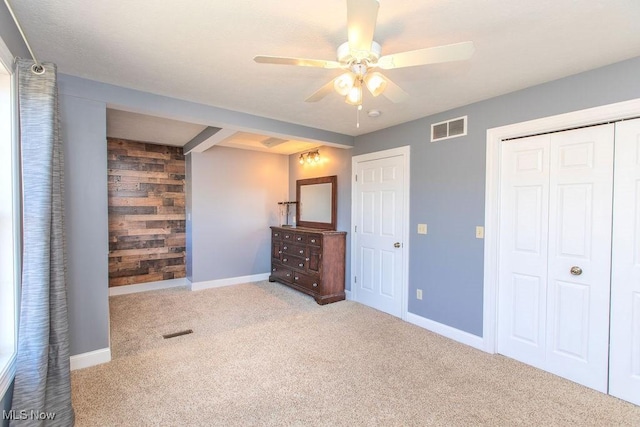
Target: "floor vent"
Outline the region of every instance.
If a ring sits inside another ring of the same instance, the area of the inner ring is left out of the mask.
[[[185,330],[173,333],[163,335],[163,338],[166,339],[172,338],[193,333],[193,331],[192,329],[189,329]]]
[[[431,142],[463,136],[467,135],[467,116],[463,116],[455,119],[437,123],[431,125]]]

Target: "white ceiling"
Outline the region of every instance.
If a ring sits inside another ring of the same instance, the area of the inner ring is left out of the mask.
[[[148,0],[87,1],[83,0],[11,0],[12,5],[38,58],[57,63],[60,72],[126,87],[350,135],[358,135],[640,55],[640,0],[407,0],[403,1],[381,0],[375,37],[386,54],[470,40],[475,43],[476,52],[470,61],[391,70],[384,73],[411,95],[403,104],[394,104],[382,97],[365,96],[364,110],[379,109],[383,115],[374,119],[362,114],[360,128],[355,128],[356,110],[335,93],[316,103],[305,103],[304,99],[339,73],[335,70],[253,63],[254,55],[276,55],[335,60],[335,48],[346,40],[346,0],[303,1],[295,0],[191,0],[187,2]]]

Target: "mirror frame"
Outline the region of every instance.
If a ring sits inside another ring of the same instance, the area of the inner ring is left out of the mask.
[[[303,227],[327,230],[336,230],[337,222],[337,175],[329,176],[315,178],[296,180],[296,199],[298,203],[296,210],[296,226]],[[330,222],[319,222],[305,221],[300,219],[301,210],[300,190],[302,186],[318,184],[324,184],[329,182],[331,185],[331,218]]]

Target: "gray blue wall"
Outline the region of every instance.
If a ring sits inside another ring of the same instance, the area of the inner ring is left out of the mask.
[[[475,238],[475,226],[484,224],[484,205],[486,146],[486,131],[491,128],[632,99],[640,97],[640,57],[480,102],[443,113],[357,137],[353,152],[353,156],[406,145],[411,145],[410,227],[411,233],[409,266],[409,312],[482,337],[483,314],[483,240]],[[468,136],[433,143],[429,142],[430,124],[468,115]],[[417,223],[427,223],[428,235],[417,235]],[[418,301],[415,297],[417,288],[423,289],[423,299]]]
[[[107,168],[106,133],[106,103],[65,95],[65,87],[61,85],[59,98],[62,134],[65,160],[65,219],[67,246],[67,281],[69,312],[69,323],[71,342],[70,353],[74,355],[109,347],[108,265]]]
[[[186,209],[191,215],[188,238],[192,243],[192,282],[198,282],[270,273],[270,225],[279,225],[278,202],[288,198],[288,156],[226,147],[215,146],[205,152],[190,154],[190,194],[191,206]]]

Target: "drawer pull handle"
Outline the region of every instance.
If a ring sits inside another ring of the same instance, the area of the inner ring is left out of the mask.
[[[275,272],[276,270],[276,268],[274,268],[271,270]]]
[[[303,267],[305,265],[303,263],[299,263],[299,267]]]
[[[297,240],[300,241],[303,239],[300,237],[298,237]]]
[[[281,250],[277,252],[280,254],[283,252]]]
[[[314,243],[317,241],[314,239],[312,239],[311,242]]]
[[[309,258],[307,258],[304,260],[308,262],[309,260]]]
[[[290,277],[290,273],[287,273],[286,276],[289,277]]]
[[[289,259],[285,258],[284,257],[283,262],[287,262],[287,260]]]
[[[283,250],[287,250],[287,246],[285,246],[284,245]]]
[[[313,283],[313,287],[317,287],[319,285],[317,283]]]
[[[298,280],[299,278],[300,277],[296,276],[295,275],[294,280]]]
[[[299,252],[300,254],[304,254],[302,253],[305,251],[301,250]]]

